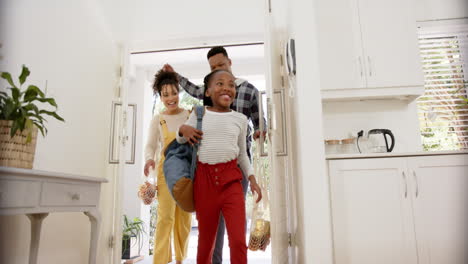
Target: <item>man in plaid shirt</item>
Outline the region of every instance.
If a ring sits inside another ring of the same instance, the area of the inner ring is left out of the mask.
[[[253,124],[254,130],[253,139],[256,140],[261,135],[260,127],[259,104],[259,93],[258,89],[246,80],[236,78],[235,82],[236,84],[236,98],[231,106],[231,109],[244,114]],[[218,70],[225,70],[232,73],[231,67],[232,63],[228,56],[227,51],[221,46],[211,48],[207,55],[208,61],[210,65],[211,71]],[[179,74],[179,84],[187,93],[196,98],[201,100],[204,99],[204,86],[199,86],[194,84],[184,77]],[[247,134],[247,153],[250,159],[252,157],[250,152],[252,139],[251,137],[252,129],[249,124]],[[174,71],[170,65],[166,64],[163,68],[167,71]],[[266,132],[266,123],[263,117],[264,127],[263,135],[265,136]]]
[[[236,77],[236,97],[231,107],[231,109],[244,114],[252,123],[255,131],[253,135],[254,140],[260,137],[261,134],[266,135],[266,122],[264,118],[262,118],[264,123],[264,131],[260,131],[259,100],[259,92],[257,88],[247,81]],[[224,47],[218,46],[209,50],[207,57],[211,71],[220,70],[225,70],[232,73],[231,67],[232,63]],[[215,248],[212,261],[213,264],[217,264],[222,263],[222,251],[224,239],[225,227],[224,219],[221,215],[217,233]],[[199,86],[192,83],[186,78],[179,74],[179,84],[186,92],[192,96],[201,100],[204,99],[205,86]],[[251,160],[251,154],[250,152],[252,139],[251,138],[252,129],[250,125],[248,127],[246,142],[247,148],[247,154]],[[245,197],[248,185],[245,175],[242,184]],[[170,65],[166,64],[163,69],[166,71],[174,71]]]

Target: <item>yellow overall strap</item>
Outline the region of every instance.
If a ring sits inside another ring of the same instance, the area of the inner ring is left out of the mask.
[[[164,119],[162,114],[160,114],[159,118],[161,127],[163,132],[164,137],[165,139],[168,135],[169,136],[168,128],[167,127],[166,120]]]

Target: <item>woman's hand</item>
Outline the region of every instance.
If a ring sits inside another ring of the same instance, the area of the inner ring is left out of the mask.
[[[151,159],[150,159],[146,161],[144,168],[144,175],[147,177],[149,173],[149,169],[151,166],[154,170],[155,168],[155,161]]]
[[[250,175],[249,178],[250,188],[252,192],[253,193],[257,193],[258,197],[256,201],[257,204],[262,198],[262,194],[260,186],[257,183],[254,175]]]
[[[191,126],[183,124],[179,129],[179,135],[182,136],[187,139],[188,142],[192,145],[198,143],[202,138],[203,133],[201,130],[197,130],[197,129]]]

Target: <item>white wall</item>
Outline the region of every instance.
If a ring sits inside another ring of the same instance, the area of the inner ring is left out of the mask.
[[[415,0],[417,8],[416,15],[417,21],[438,20],[451,19],[460,18],[464,18],[468,17],[468,1],[464,0]]]
[[[361,130],[367,131],[376,128],[381,128],[390,129],[394,135],[396,143],[393,152],[412,152],[421,150],[421,140],[419,130],[419,124],[415,102],[409,104],[405,101],[397,100],[370,100],[368,101],[342,102],[328,102],[323,104],[324,120],[324,135],[325,139],[343,139],[357,136],[357,132]]]
[[[112,27],[116,40],[125,39],[131,40],[137,50],[153,50],[157,48],[167,48],[186,47],[195,45],[200,46],[208,44],[216,44],[228,41],[236,42],[242,39],[246,40],[254,38],[259,41],[263,35],[263,13],[264,1],[251,1],[247,0],[227,1],[220,2],[215,0],[188,1],[184,0],[166,1],[141,0],[136,2],[125,0],[96,0],[100,5]]]
[[[48,95],[53,96],[59,105],[59,114],[65,118],[65,124],[51,119],[47,123],[49,131],[47,137],[38,139],[34,168],[38,169],[101,177],[107,177],[107,149],[109,132],[110,104],[116,82],[116,61],[115,45],[98,12],[91,1],[17,0],[1,0],[0,5],[0,40],[2,44],[0,66],[0,71],[10,71],[14,76],[18,74],[22,64],[26,64],[32,72],[28,82],[43,88],[48,80]],[[88,254],[90,225],[86,215],[79,213],[50,214],[44,221],[39,252],[39,263],[87,263]],[[0,218],[0,230],[2,234],[2,246],[0,246],[0,263],[27,263],[29,244],[29,220],[24,216],[5,216]],[[103,229],[109,229],[109,199],[105,198],[109,192],[104,185],[101,207],[103,211]],[[106,239],[101,238],[98,263],[104,263],[106,253]]]

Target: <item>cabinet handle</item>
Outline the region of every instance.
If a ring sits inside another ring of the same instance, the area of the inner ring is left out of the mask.
[[[405,184],[405,192],[404,197],[407,198],[407,184],[405,172],[403,170],[402,174]]]
[[[75,193],[71,195],[71,199],[74,200],[80,200],[80,194],[79,193]]]
[[[372,66],[370,56],[366,57],[368,58],[369,70],[369,76],[372,76]]]
[[[363,76],[363,70],[361,56],[358,57],[358,58],[360,69],[360,74],[362,78]]]
[[[417,176],[415,171],[413,169],[413,174],[416,185],[415,196],[417,199],[419,192],[419,186]]]

